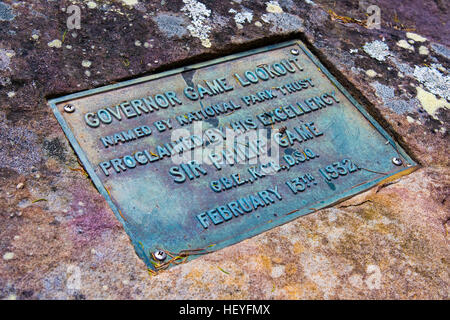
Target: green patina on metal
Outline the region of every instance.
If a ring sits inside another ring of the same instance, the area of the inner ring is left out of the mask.
[[[70,95],[48,101],[57,119],[92,180],[128,233],[138,254],[152,270],[159,270],[238,242],[301,216],[334,204],[379,184],[415,170],[418,166],[406,153],[326,69],[300,41],[290,41],[162,73]],[[233,137],[226,135],[225,145],[218,142],[226,130],[240,134]],[[221,152],[219,145],[229,152]]]

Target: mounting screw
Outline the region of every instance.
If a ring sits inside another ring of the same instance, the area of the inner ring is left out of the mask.
[[[403,163],[403,162],[400,158],[394,157],[392,159],[392,163],[397,166],[401,166]]]
[[[294,48],[292,49],[291,49],[290,53],[291,51],[291,54],[295,55],[299,55],[299,50]]]
[[[75,111],[75,107],[72,104],[68,104],[64,106],[64,108],[65,112],[70,113],[71,113]]]
[[[160,261],[164,261],[167,257],[167,255],[164,251],[160,250],[158,250],[153,253],[155,254],[153,254],[156,259]]]

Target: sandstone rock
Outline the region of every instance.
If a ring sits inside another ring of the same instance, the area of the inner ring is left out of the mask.
[[[0,2],[0,160],[0,250],[3,258],[0,262],[0,298],[35,299],[173,299],[177,298],[240,299],[449,299],[449,291],[449,145],[448,79],[450,35],[448,25],[448,9],[439,1],[377,1],[381,11],[381,29],[369,29],[356,22],[366,20],[365,11],[354,1],[270,1],[210,2],[199,0],[78,2],[81,9],[81,29],[68,31],[66,9],[73,1],[32,1],[10,4]],[[75,156],[45,99],[119,81],[296,37],[301,38],[343,84],[422,166],[420,170],[391,183],[368,191],[334,207],[303,217],[240,243],[153,276],[149,275],[143,262],[137,257],[127,236],[105,201],[82,172]],[[397,46],[402,38],[412,50]],[[246,12],[245,18],[236,23],[236,14]],[[329,9],[342,18],[332,18]],[[25,180],[27,188],[17,188]]]

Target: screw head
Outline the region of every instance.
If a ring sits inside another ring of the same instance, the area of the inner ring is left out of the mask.
[[[392,159],[392,163],[397,166],[401,166],[403,163],[403,161],[399,158],[397,157],[393,157]]]
[[[167,257],[167,255],[164,251],[160,250],[158,250],[153,253],[153,254],[156,259],[160,261],[164,261]]]
[[[75,111],[75,107],[71,104],[68,104],[64,106],[64,111],[68,113],[71,113]]]
[[[290,53],[291,51],[291,54],[295,55],[299,55],[299,50],[294,48],[292,49],[291,49]]]

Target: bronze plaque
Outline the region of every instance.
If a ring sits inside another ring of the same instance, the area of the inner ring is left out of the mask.
[[[413,171],[417,165],[402,149],[322,65],[300,41],[290,41],[162,73],[50,100],[50,104],[65,133],[99,192],[104,196],[129,235],[139,256],[153,269],[159,270],[202,254],[222,248],[304,215],[333,204],[396,176]]]

